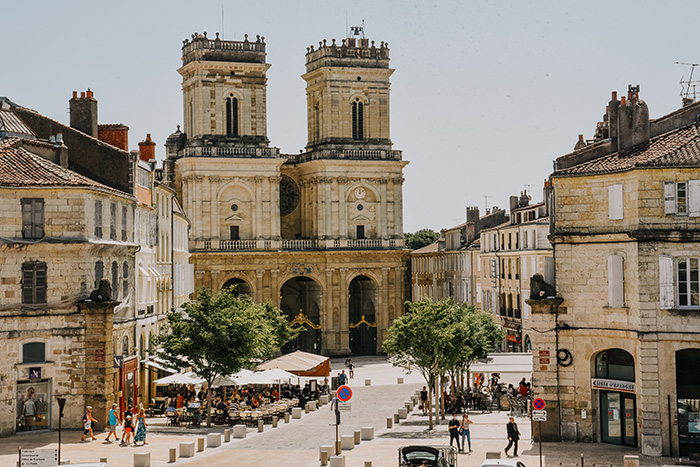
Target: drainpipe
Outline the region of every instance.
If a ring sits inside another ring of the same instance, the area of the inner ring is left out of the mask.
[[[170,256],[171,270],[171,311],[175,311],[175,280],[174,249],[174,196],[176,195],[172,194],[170,200],[170,215],[171,219],[170,226],[171,233],[170,242],[171,258]]]

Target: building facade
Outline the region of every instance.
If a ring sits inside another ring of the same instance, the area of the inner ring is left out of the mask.
[[[389,79],[394,70],[389,68],[389,47],[383,42],[379,47],[365,39],[345,39],[341,44],[321,42],[319,48],[309,47],[306,56],[308,143],[305,153],[285,156],[268,143],[266,109],[267,69],[265,40],[223,41],[218,36],[213,40],[197,34],[183,44],[181,69],[184,109],[184,133],[179,130],[167,139],[163,181],[173,187],[192,224],[190,243],[196,284],[217,291],[229,285],[259,301],[269,301],[283,310],[292,325],[306,330],[285,348],[328,354],[373,354],[382,351],[382,342],[391,321],[402,313],[405,296],[406,252],[403,246],[402,191],[404,165],[400,151],[393,150],[389,130]]]
[[[647,105],[639,97],[639,88],[630,86],[627,96],[618,100],[615,92],[591,144],[581,140],[574,152],[557,159],[551,176],[554,220],[551,238],[554,245],[557,299],[531,299],[531,326],[540,330],[532,335],[535,358],[534,385],[536,394],[547,400],[548,421],[542,423],[543,438],[609,443],[641,447],[643,454],[655,456],[687,457],[700,452],[698,417],[700,402],[700,328],[698,290],[698,258],[700,254],[700,135],[696,117],[700,111],[700,104],[693,104],[655,120],[650,120]]]

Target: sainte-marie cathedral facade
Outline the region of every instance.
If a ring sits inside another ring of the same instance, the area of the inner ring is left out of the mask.
[[[182,78],[184,126],[167,139],[163,178],[172,186],[191,221],[190,244],[196,287],[206,286],[215,292],[230,285],[258,301],[272,302],[284,312],[292,325],[306,329],[284,351],[299,349],[328,355],[371,354],[382,352],[382,342],[393,319],[402,314],[406,295],[406,270],[408,250],[404,249],[402,194],[404,160],[401,151],[392,149],[390,134],[390,75],[388,43],[349,38],[340,43],[324,41],[307,49],[305,75],[307,99],[308,144],[301,154],[282,154],[268,140],[266,107],[267,69],[265,39],[230,41],[195,33],[182,47]]]

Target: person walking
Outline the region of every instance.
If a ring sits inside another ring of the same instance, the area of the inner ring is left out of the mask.
[[[115,402],[110,410],[108,417],[109,431],[105,441],[110,442],[110,437],[113,433],[114,439],[116,442],[118,439],[116,432],[117,425],[121,424],[118,413],[117,405]]]
[[[127,444],[131,441],[131,439],[133,428],[133,417],[132,406],[129,406],[127,412],[126,410],[124,414],[123,431],[121,442],[122,445]],[[126,437],[126,442],[124,441]]]
[[[507,432],[508,444],[504,450],[505,454],[508,455],[508,452],[511,447],[514,447],[514,456],[517,457],[518,455],[518,442],[520,435],[517,425],[515,422],[513,417],[509,417],[509,422],[506,426]]]
[[[458,451],[461,451],[460,447],[459,436],[459,432],[460,422],[457,418],[457,414],[455,412],[452,419],[449,422],[448,426],[450,437],[450,446],[452,446],[453,440],[456,442]]]
[[[146,438],[146,431],[147,425],[145,419],[145,412],[143,408],[140,408],[137,417],[137,425],[136,432],[134,436],[134,445],[136,446],[138,442],[143,442],[143,445],[147,445]]]
[[[340,375],[339,376],[339,381],[340,385],[345,385],[347,381],[347,375],[346,375],[344,370],[342,370]]]
[[[349,378],[352,379],[354,378],[354,365],[352,359],[348,359],[348,365],[347,365],[349,372]]]
[[[469,419],[467,414],[465,414],[462,419],[460,426],[462,448],[461,452],[464,453],[465,449],[465,436],[468,444],[468,452],[471,453],[470,429],[469,424],[470,426],[473,422]]]
[[[428,405],[428,392],[425,385],[423,388],[420,392],[421,407],[423,412],[423,415],[427,415]]]
[[[93,424],[98,421],[91,415],[92,410],[92,406],[87,406],[86,412],[83,418],[84,432],[81,440],[82,442],[86,441],[86,436],[89,432],[92,440],[97,440],[93,433]]]

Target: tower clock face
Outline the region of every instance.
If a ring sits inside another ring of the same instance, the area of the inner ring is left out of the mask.
[[[300,194],[299,188],[295,181],[288,176],[282,175],[280,183],[279,193],[280,197],[280,213],[282,217],[292,213],[296,208],[299,202]]]
[[[361,187],[357,187],[354,191],[356,198],[360,199],[364,199],[366,195],[366,191],[365,188]]]

